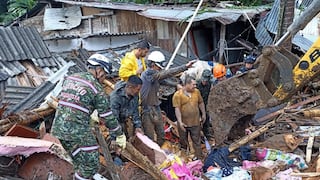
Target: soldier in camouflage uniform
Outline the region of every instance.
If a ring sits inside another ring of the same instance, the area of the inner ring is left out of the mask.
[[[141,118],[140,118],[138,106],[139,106],[139,92],[141,88],[142,82],[142,80],[136,75],[129,76],[129,77],[127,82],[123,81],[119,81],[115,86],[115,89],[111,92],[110,96],[110,100],[111,108],[115,117],[117,117],[117,118],[121,125],[123,130],[125,133],[127,138],[134,136],[133,132],[129,132],[127,131],[132,129],[130,128],[126,128],[126,127],[129,120],[130,118],[133,123],[133,125],[135,129],[135,132],[138,132],[143,133],[141,127]]]
[[[147,64],[147,70],[142,73],[141,78],[143,82],[142,87],[140,91],[142,107],[142,120],[143,128],[145,133],[150,139],[154,140],[154,132],[156,132],[157,138],[157,142],[161,147],[164,142],[164,124],[161,113],[159,95],[160,81],[163,82],[163,80],[174,75],[184,71],[191,67],[196,61],[191,61],[184,65],[174,68],[167,70],[163,70],[166,64],[165,57],[160,51],[154,51],[149,54]]]
[[[90,125],[90,116],[95,109],[97,110],[100,118],[109,129],[111,136],[119,145],[123,145],[123,138],[125,140],[121,127],[118,123],[117,119],[114,117],[109,105],[108,98],[102,86],[102,83],[106,76],[106,73],[110,73],[112,65],[107,58],[100,54],[93,54],[88,60],[88,72],[79,73],[66,77],[63,83],[62,90],[58,96],[59,102],[51,130],[52,135],[58,138],[63,146],[70,154],[73,160],[75,173],[75,179],[91,179],[94,174],[98,171],[99,165],[99,154],[98,149],[99,147]]]
[[[212,87],[212,74],[210,70],[206,69],[202,72],[201,78],[197,81],[197,87],[199,90],[203,99],[205,105],[205,109],[207,107],[208,99],[209,94]],[[212,140],[213,138],[212,126],[211,126],[209,114],[207,108],[206,110],[206,119],[204,123],[203,124],[202,128],[204,135],[208,138],[206,139]]]

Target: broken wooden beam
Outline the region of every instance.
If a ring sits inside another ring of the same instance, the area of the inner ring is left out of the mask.
[[[126,144],[126,148],[123,150],[121,154],[129,160],[152,176],[154,179],[163,180],[167,180],[167,179],[163,173],[145,156],[138,151],[130,142],[127,142]]]
[[[229,151],[231,152],[243,145],[247,143],[265,132],[273,125],[277,122],[274,120],[272,120],[272,121],[266,124],[257,130],[250,134],[233,143],[229,146]],[[303,101],[299,102],[288,107],[287,108],[287,109],[291,109],[298,108],[298,107],[315,101],[320,99],[320,95],[319,95],[307,99]],[[283,108],[275,112],[269,114],[258,119],[257,120],[258,122],[262,122],[267,120],[271,118],[274,118],[279,115],[285,112],[285,108]]]
[[[113,160],[107,144],[99,128],[99,127],[96,126],[95,129],[95,134],[97,138],[99,144],[106,162],[107,162],[107,165],[111,167],[106,169],[110,175],[112,179],[113,180],[120,180],[120,176],[118,172],[117,173],[117,168],[115,164],[114,165]]]
[[[319,100],[320,100],[320,95],[319,95],[317,96],[316,96],[309,98],[305,100],[292,105],[288,107],[286,107],[272,113],[268,114],[267,115],[262,117],[255,120],[257,122],[264,122],[270,119],[274,118],[279,115],[285,112],[286,112],[286,110],[290,109],[294,109],[299,107],[300,106],[305,105],[312,102]]]
[[[273,120],[250,134],[246,136],[245,136],[239,140],[237,141],[236,141],[229,146],[229,152],[231,152],[237,149],[241,146],[247,143],[257,137],[265,132],[272,126],[275,124],[275,120]]]
[[[20,113],[14,114],[7,116],[7,118],[3,119],[0,120],[0,126],[1,124],[0,133],[3,133],[10,129],[14,124],[27,125],[33,122],[43,118],[50,115],[55,112],[55,109],[51,108],[48,109],[44,111],[36,112],[28,111],[24,111]]]

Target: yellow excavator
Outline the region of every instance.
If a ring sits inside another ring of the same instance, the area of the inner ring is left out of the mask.
[[[287,31],[274,46],[266,46],[262,49],[262,53],[257,59],[258,67],[242,74],[236,75],[224,81],[220,82],[213,87],[209,95],[207,108],[209,112],[215,137],[216,144],[221,144],[228,136],[233,126],[242,119],[253,116],[259,109],[268,108],[272,108],[285,102],[293,96],[298,91],[320,74],[320,36],[314,43],[310,49],[305,54],[301,59],[294,54],[280,46],[284,41],[293,36],[300,30],[306,26],[308,22],[320,12],[320,1],[314,0],[299,18],[290,25]]]

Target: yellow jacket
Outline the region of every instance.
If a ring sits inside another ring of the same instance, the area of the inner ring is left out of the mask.
[[[136,75],[136,71],[139,69],[137,59],[134,53],[135,51],[136,50],[132,50],[131,52],[126,53],[126,55],[122,58],[121,63],[121,65],[119,71],[119,76],[121,79],[122,80],[127,81],[130,76],[132,75]],[[142,65],[144,71],[146,68],[145,59],[143,58],[141,58]]]

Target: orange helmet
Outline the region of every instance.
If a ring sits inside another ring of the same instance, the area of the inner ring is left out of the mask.
[[[213,68],[213,74],[215,78],[220,78],[226,75],[226,67],[222,64],[216,64]]]

